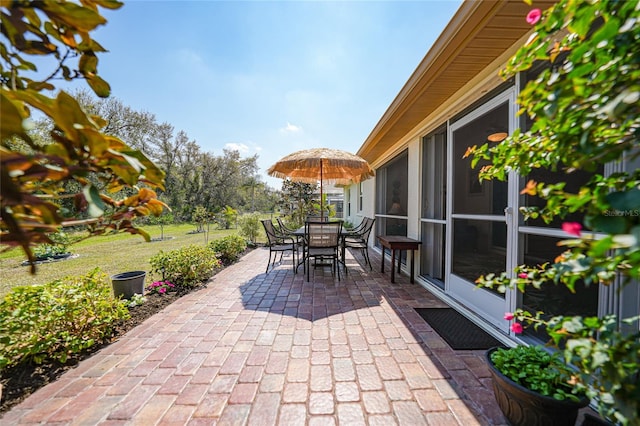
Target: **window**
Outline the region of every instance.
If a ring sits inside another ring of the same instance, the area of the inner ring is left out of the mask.
[[[360,213],[363,209],[363,184],[364,183],[360,182],[358,188],[358,210]]]
[[[377,170],[376,187],[376,215],[378,219],[376,227],[377,234],[382,235],[399,235],[406,236],[407,228],[408,181],[408,152],[405,151],[384,166]]]

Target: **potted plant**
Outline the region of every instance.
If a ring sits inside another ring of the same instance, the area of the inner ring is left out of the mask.
[[[486,357],[493,382],[494,393],[499,406],[508,421],[514,425],[527,425],[574,426],[579,410],[589,404],[589,400],[584,393],[578,393],[570,383],[572,372],[560,358],[558,353],[551,353],[539,346],[518,345],[512,348],[493,348],[486,352]]]
[[[551,345],[559,349],[560,361],[565,365],[572,365],[570,383],[574,392],[582,394],[594,399],[602,419],[588,415],[583,425],[592,424],[605,424],[640,425],[640,419],[640,331],[626,332],[620,328],[618,319],[614,314],[600,317],[556,316],[547,319],[541,311],[534,315],[524,310],[518,310],[512,314],[506,313],[505,319],[514,321],[511,328],[517,335],[523,331],[522,323],[531,325],[537,328],[543,327],[549,336]],[[624,319],[622,324],[633,325],[637,318]]]

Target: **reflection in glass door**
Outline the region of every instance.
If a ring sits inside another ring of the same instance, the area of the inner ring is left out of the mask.
[[[513,249],[510,245],[512,231],[510,211],[509,183],[500,181],[478,181],[478,173],[483,164],[479,163],[473,170],[471,166],[471,158],[463,158],[467,148],[474,145],[481,145],[488,141],[488,136],[500,133],[509,133],[512,129],[512,118],[511,109],[513,92],[507,92],[488,102],[480,108],[458,121],[450,127],[451,143],[449,148],[450,168],[449,179],[451,191],[449,202],[450,209],[448,238],[450,242],[448,269],[447,291],[459,301],[501,329],[507,332],[508,324],[502,318],[507,307],[505,295],[492,290],[477,288],[474,282],[479,276],[511,270],[513,263]]]

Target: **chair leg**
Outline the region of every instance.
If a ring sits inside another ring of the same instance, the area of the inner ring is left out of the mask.
[[[365,257],[366,263],[370,266],[370,270],[372,270],[372,265],[369,256],[368,252],[368,248],[363,250],[363,254]]]
[[[266,270],[265,273],[265,274],[268,273],[270,264],[271,264],[271,249],[269,252],[269,257]]]
[[[292,250],[292,261],[293,273],[296,274],[297,272],[296,265],[297,267],[296,258],[297,249],[294,247]]]

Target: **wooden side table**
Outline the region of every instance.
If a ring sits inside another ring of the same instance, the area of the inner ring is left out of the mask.
[[[385,235],[377,237],[380,243],[383,247],[381,265],[381,272],[384,273],[385,253],[385,247],[391,251],[392,258],[391,259],[391,283],[395,283],[395,270],[394,266],[397,250],[411,250],[410,282],[410,283],[414,283],[414,268],[415,252],[421,243],[421,241],[402,236],[388,236]],[[398,256],[397,265],[398,273],[400,273],[401,261],[401,256]]]

